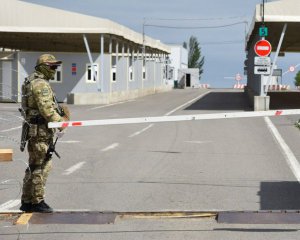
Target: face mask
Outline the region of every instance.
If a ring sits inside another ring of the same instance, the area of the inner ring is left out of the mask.
[[[42,64],[38,66],[37,65],[36,70],[40,72],[45,76],[47,80],[51,80],[49,79],[53,80],[55,75],[56,71],[55,69],[51,69],[51,67],[47,65],[43,64]]]

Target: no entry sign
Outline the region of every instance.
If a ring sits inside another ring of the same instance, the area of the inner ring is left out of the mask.
[[[263,57],[267,56],[271,53],[272,47],[269,41],[265,40],[261,40],[257,42],[254,47],[255,53],[259,56]]]

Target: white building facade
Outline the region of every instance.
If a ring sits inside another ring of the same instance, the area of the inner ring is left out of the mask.
[[[199,69],[195,68],[188,68],[188,50],[182,46],[180,45],[169,45],[171,49],[171,53],[169,56],[171,71],[173,71],[172,77],[174,77],[168,81],[175,85],[173,86],[175,87],[181,88],[192,87],[198,87],[199,85]]]
[[[51,84],[60,101],[77,104],[103,104],[130,99],[162,91],[167,91],[171,89],[166,83],[166,57],[170,52],[170,48],[166,45],[157,40],[150,38],[109,20],[61,10],[16,0],[2,0],[0,11],[0,51],[0,82],[1,100],[10,99],[14,101],[20,101],[21,86],[26,76],[33,72],[37,58],[44,53],[50,53],[64,62]],[[43,16],[51,15],[51,22]]]

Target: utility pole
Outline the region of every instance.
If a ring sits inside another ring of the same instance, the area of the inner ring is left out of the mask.
[[[262,14],[262,25],[264,28],[265,23],[264,25],[264,14],[265,4],[265,0],[263,0]]]
[[[142,31],[143,40],[142,38],[143,43],[142,50],[142,57],[143,65],[144,67],[145,55],[145,25],[146,19],[144,16],[143,21],[143,31],[142,29],[143,33]]]

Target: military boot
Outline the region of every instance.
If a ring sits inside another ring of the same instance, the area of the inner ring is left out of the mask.
[[[48,204],[46,204],[44,200],[39,203],[37,204],[32,204],[32,212],[50,213],[54,211],[53,210]]]
[[[21,201],[21,205],[19,209],[22,211],[27,212],[31,212],[32,210],[32,203],[26,203],[23,201]]]
[[[300,119],[295,123],[295,127],[299,128],[300,130]]]

